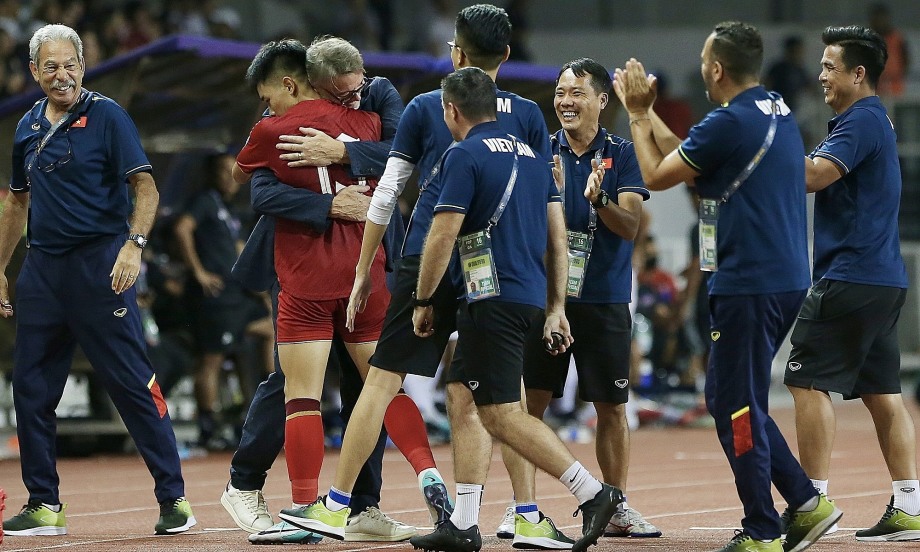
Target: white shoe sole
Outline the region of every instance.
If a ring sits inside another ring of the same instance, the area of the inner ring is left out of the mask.
[[[356,532],[350,533],[346,531],[344,541],[349,542],[398,542],[405,541],[417,535],[417,532],[403,535],[381,535]]]
[[[338,540],[345,540],[345,529],[331,526],[316,520],[287,515],[282,512],[279,514],[279,518],[299,528],[309,531],[331,538]]]
[[[197,524],[197,521],[194,516],[191,516],[184,525],[175,528],[165,529],[165,534],[169,535],[181,533],[186,531]]]
[[[47,526],[43,527],[39,527],[16,531],[6,529],[3,534],[6,536],[53,536],[66,535],[67,531],[66,527]]]
[[[920,531],[916,530],[906,530],[898,532],[880,536],[863,537],[857,536],[855,540],[865,542],[893,542],[916,541],[920,540]]]

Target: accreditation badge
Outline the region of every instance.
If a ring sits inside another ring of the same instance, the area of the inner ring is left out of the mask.
[[[488,229],[458,237],[458,246],[461,265],[463,272],[467,299],[471,302],[500,295],[499,285],[492,251],[490,234]]]
[[[593,235],[587,233],[572,231],[567,231],[568,249],[568,268],[567,287],[566,292],[568,297],[580,298],[582,292],[586,270],[588,264],[593,243]]]
[[[719,206],[718,201],[713,199],[701,199],[699,207],[699,244],[700,266],[701,271],[714,272],[718,271],[717,246],[717,226]]]

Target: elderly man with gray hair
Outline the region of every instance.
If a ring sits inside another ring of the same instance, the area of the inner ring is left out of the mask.
[[[4,523],[6,536],[66,535],[65,504],[61,504],[55,454],[55,409],[62,396],[76,346],[80,345],[105,387],[153,477],[161,515],[154,528],[157,534],[179,534],[197,524],[187,499],[171,421],[152,366],[148,358],[134,284],[141,270],[141,253],[154,220],[159,196],[137,129],[125,110],[112,100],[82,87],[84,68],[82,40],[74,30],[63,25],[46,25],[36,31],[29,42],[31,74],[47,96],[34,104],[17,125],[12,152],[12,177],[0,224],[0,314],[5,318],[14,315],[5,272],[28,218],[29,250],[16,283],[17,333],[14,356],[13,383],[23,481],[30,497],[20,513]]]

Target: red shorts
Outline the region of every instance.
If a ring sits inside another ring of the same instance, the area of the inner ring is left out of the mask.
[[[333,334],[337,334],[345,343],[361,343],[375,341],[379,339],[390,298],[390,293],[385,287],[369,296],[365,310],[357,314],[354,325],[354,331],[350,331],[345,327],[348,298],[318,301],[314,300],[302,300],[281,291],[278,296],[277,339],[278,344],[333,340]]]

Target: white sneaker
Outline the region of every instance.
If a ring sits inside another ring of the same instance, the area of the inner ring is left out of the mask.
[[[662,534],[658,528],[643,518],[641,514],[635,509],[627,507],[616,511],[607,526],[604,533],[604,537],[618,537],[649,538],[660,537]]]
[[[496,536],[500,539],[513,539],[515,535],[515,526],[516,504],[513,500],[506,509],[506,511],[496,531]]]
[[[407,525],[391,518],[375,507],[367,507],[364,511],[350,518],[345,529],[345,541],[354,542],[394,542],[403,541],[417,535],[417,531],[415,527]]]
[[[220,502],[233,519],[237,526],[246,531],[253,534],[272,528],[274,523],[268,510],[261,490],[247,491],[235,489],[229,482],[221,497]]]

